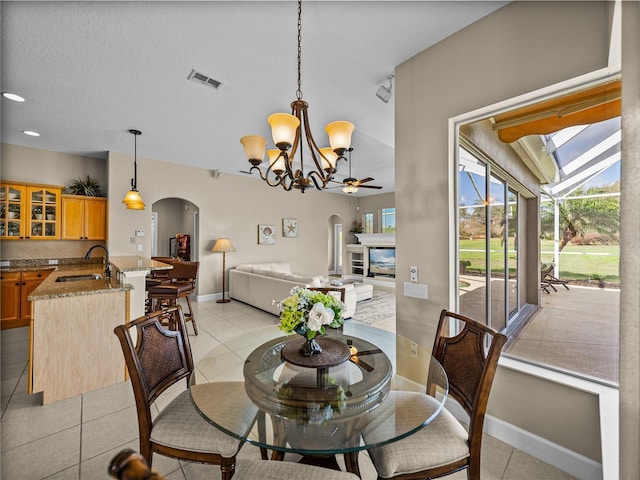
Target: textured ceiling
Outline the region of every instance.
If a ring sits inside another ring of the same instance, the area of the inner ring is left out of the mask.
[[[294,1],[150,2],[4,2],[0,3],[2,18],[2,91],[16,92],[28,100],[21,104],[2,99],[2,142],[103,158],[107,151],[133,153],[133,137],[127,130],[134,127],[144,133],[138,140],[138,156],[238,174],[249,167],[238,139],[245,134],[262,134],[272,143],[266,119],[271,112],[289,112],[296,93],[297,9]],[[506,2],[420,1],[304,1],[302,17],[302,92],[308,104],[313,134],[320,147],[328,144],[323,127],[332,120],[349,120],[356,125],[352,168],[354,177],[372,176],[383,191],[360,189],[357,195],[394,191],[394,98],[386,105],[374,95],[399,63],[495,10]],[[193,68],[223,83],[219,91],[186,79]],[[341,161],[338,180],[348,174],[348,166]],[[37,130],[41,137],[26,137],[21,130]]]

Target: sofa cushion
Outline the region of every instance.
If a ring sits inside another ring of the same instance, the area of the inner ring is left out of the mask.
[[[258,266],[254,266],[253,273],[259,275],[268,276],[271,271],[271,269],[269,268],[262,268],[262,266],[261,265],[259,269]]]
[[[244,272],[253,273],[253,264],[240,264],[235,267],[236,270]]]
[[[287,274],[288,273],[271,270],[269,271],[265,271],[265,275],[275,278],[282,279],[284,280]]]
[[[322,276],[312,276],[301,274],[293,273],[295,274],[288,274],[285,276],[285,280],[307,285],[311,287],[321,287]]]
[[[271,265],[271,270],[276,272],[288,274],[292,273],[291,271],[291,267],[289,262],[273,262],[269,265]]]

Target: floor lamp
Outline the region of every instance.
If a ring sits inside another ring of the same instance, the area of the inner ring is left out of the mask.
[[[222,252],[223,258],[222,288],[222,298],[217,300],[217,303],[227,303],[231,300],[225,297],[225,287],[226,267],[225,263],[226,257],[226,252],[235,252],[235,249],[228,238],[219,238],[215,243],[212,249],[213,252]]]

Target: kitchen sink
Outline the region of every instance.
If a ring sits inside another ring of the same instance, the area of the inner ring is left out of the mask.
[[[62,276],[58,277],[55,281],[58,282],[81,281],[102,279],[102,275],[98,274],[83,274],[79,275],[74,275]]]

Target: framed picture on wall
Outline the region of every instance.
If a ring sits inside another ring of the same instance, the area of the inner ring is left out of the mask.
[[[298,224],[297,219],[285,218],[282,219],[283,237],[298,237]]]
[[[276,227],[274,225],[264,224],[258,224],[258,244],[265,245],[275,244]]]

